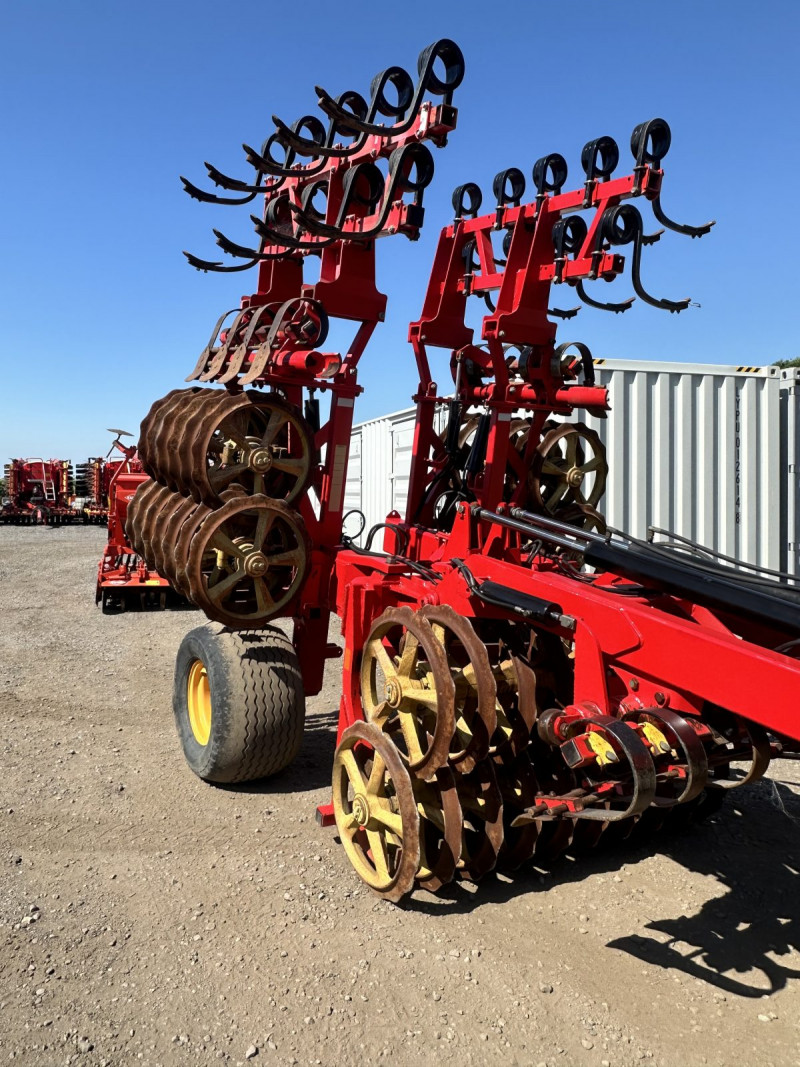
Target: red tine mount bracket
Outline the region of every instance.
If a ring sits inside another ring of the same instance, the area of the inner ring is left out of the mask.
[[[352,90],[334,98],[318,87],[319,104],[328,118],[327,126],[315,115],[305,115],[290,126],[275,117],[276,129],[258,152],[245,145],[246,156],[256,173],[250,181],[231,178],[207,163],[208,174],[219,187],[244,195],[224,198],[204,191],[182,178],[188,194],[207,203],[248,204],[258,195],[265,197],[263,215],[251,216],[258,239],[256,245],[239,244],[215,229],[218,246],[240,264],[226,265],[184,253],[195,268],[206,271],[236,271],[258,266],[257,292],[243,298],[235,330],[219,337],[220,324],[189,379],[244,384],[263,380],[274,367],[300,369],[293,353],[297,347],[274,317],[289,300],[302,301],[314,318],[341,318],[374,327],[385,315],[386,297],[376,289],[374,239],[399,233],[416,241],[424,218],[423,195],[433,176],[435,162],[426,141],[443,147],[458,118],[451,97],[464,78],[464,58],[456,43],[444,38],[422,50],[417,60],[417,84],[404,69],[393,65],[372,80],[369,102]],[[306,370],[311,378],[335,375],[336,360],[305,359]],[[362,337],[338,365],[352,371],[366,340]],[[318,281],[304,280],[304,265],[310,255],[320,258]],[[307,354],[325,339],[319,335],[301,345]],[[256,316],[254,308],[270,307]]]

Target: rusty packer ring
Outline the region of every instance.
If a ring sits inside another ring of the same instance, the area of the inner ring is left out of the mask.
[[[208,412],[214,409],[224,395],[216,390],[197,388],[188,392],[184,399],[161,424],[159,435],[154,442],[153,449],[160,479],[174,491],[185,494],[187,491],[182,477],[183,454],[190,449],[196,429]]]
[[[489,758],[479,762],[469,774],[460,776],[458,781],[459,795],[463,816],[462,850],[458,865],[459,875],[475,883],[495,867],[504,842],[503,801],[493,762]]]
[[[263,495],[288,504],[296,500],[306,488],[313,472],[315,457],[313,432],[299,410],[276,394],[262,394],[252,390],[238,395],[221,394],[216,404],[201,411],[199,421],[185,428],[177,458],[180,465],[179,480],[196,501],[212,506],[217,504],[225,490],[238,485],[247,495]]]
[[[144,557],[141,529],[142,520],[149,500],[161,487],[154,480],[149,480],[138,487],[128,506],[125,524],[125,532],[134,550],[140,557]]]
[[[581,423],[564,423],[552,429],[543,437],[536,450],[529,475],[529,486],[536,506],[549,514],[554,514],[562,508],[576,504],[594,509],[604,493],[608,469],[605,450],[597,433]],[[594,473],[594,481],[587,493],[584,488],[586,477]],[[592,454],[588,460],[584,454],[587,444]]]
[[[299,591],[307,572],[310,550],[307,534],[301,517],[283,504],[263,496],[245,497],[240,495],[204,517],[191,537],[185,574],[192,601],[212,620],[237,629],[258,628],[280,613]]]
[[[455,689],[455,726],[449,754],[449,764],[460,772],[468,772],[488,754],[491,740],[497,726],[496,696],[497,688],[486,648],[469,621],[448,605],[425,605],[418,613],[431,624],[434,635],[446,654]]]
[[[392,737],[414,776],[429,780],[447,761],[455,727],[455,689],[443,647],[436,639],[428,621],[407,607],[387,609],[372,626],[362,653],[360,680],[362,705],[367,719],[376,723]]]

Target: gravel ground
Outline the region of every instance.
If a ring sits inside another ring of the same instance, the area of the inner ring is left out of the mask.
[[[332,831],[316,827],[314,807],[327,799],[338,702],[335,663],[322,694],[310,701],[304,750],[290,770],[266,784],[214,789],[193,776],[182,760],[169,706],[173,660],[181,635],[203,620],[193,610],[103,616],[93,602],[95,571],[104,538],[101,529],[1,528],[0,540],[0,1059],[37,1065],[398,1063],[560,1065],[800,1064],[800,797],[794,765],[777,764],[771,779],[732,797],[720,815],[687,831],[559,862],[553,870],[451,887],[446,897],[419,893],[402,909],[376,899],[357,879]]]

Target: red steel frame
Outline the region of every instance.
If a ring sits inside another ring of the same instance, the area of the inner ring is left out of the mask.
[[[4,520],[13,522],[17,519],[33,517],[43,520],[52,512],[69,512],[71,465],[69,460],[29,458],[11,460],[7,467],[8,482],[7,493],[12,505],[3,511]],[[42,498],[32,499],[33,486],[40,483],[42,487]],[[47,485],[53,496],[47,496]]]
[[[410,325],[409,338],[418,367],[417,416],[406,516],[390,514],[381,559],[342,545],[342,513],[359,361],[387,303],[375,286],[374,242],[364,235],[417,234],[422,221],[421,199],[402,201],[413,184],[391,190],[391,173],[380,199],[350,196],[372,164],[430,139],[442,145],[457,121],[449,96],[438,108],[423,104],[413,122],[356,139],[357,148],[339,153],[301,152],[318,160],[280,175],[250,149],[250,161],[267,174],[261,248],[247,250],[218,235],[223,249],[259,264],[257,292],[243,298],[232,325],[221,332],[222,319],[189,380],[216,381],[235,392],[250,383],[278,390],[299,408],[305,389],[330,393],[330,416],[315,436],[321,459],[312,482],[319,506],[306,497],[297,503],[313,545],[308,578],[289,610],[307,694],[320,692],[325,659],[341,653],[327,638],[331,611],[341,617],[344,643],[339,732],[363,717],[359,688],[360,655],[373,621],[390,606],[448,603],[467,618],[514,619],[513,611],[493,607],[472,594],[456,561],[465,563],[472,575],[559,605],[562,618],[530,625],[570,642],[574,652],[573,699],[554,728],[568,736],[570,723],[603,715],[618,716],[660,706],[687,716],[701,735],[706,706],[715,705],[800,744],[800,661],[778,650],[786,631],[702,606],[676,594],[618,596],[611,590],[634,584],[610,573],[578,583],[543,550],[531,557],[519,533],[490,520],[524,501],[525,479],[549,419],[582,409],[601,414],[609,407],[607,391],[594,383],[589,359],[580,382],[576,363],[556,347],[556,325],[547,315],[572,316],[550,310],[551,286],[572,286],[584,300],[583,281],[616,279],[627,265],[615,246],[633,243],[632,281],[642,300],[678,312],[689,302],[656,301],[643,291],[638,271],[641,248],[659,237],[643,235],[640,215],[624,202],[641,196],[665,225],[697,237],[711,227],[681,227],[665,218],[660,200],[669,130],[660,119],[646,125],[631,174],[614,178],[593,141],[583,187],[564,193],[556,156],[544,158],[533,168],[538,194],[527,204],[507,174],[496,188],[497,208],[481,216],[462,194],[455,221],[441,232],[420,319]],[[477,407],[491,416],[483,470],[469,479],[469,500],[459,503],[451,530],[437,530],[429,489],[448,459],[433,422],[438,408],[452,401],[439,395],[429,364],[429,348],[447,349],[461,410]],[[356,336],[344,357],[314,349],[324,315],[357,322]],[[468,299],[496,293],[496,304],[482,320],[480,347],[466,321]],[[521,409],[531,415],[531,430],[522,455],[508,443],[512,414]],[[316,186],[324,186],[326,210],[309,224],[308,201]],[[303,284],[304,260],[313,253],[321,256],[319,282]],[[259,348],[254,340],[262,307],[277,325]],[[590,216],[564,241],[565,223],[582,212]],[[521,358],[511,374],[507,363],[509,345],[519,346]],[[425,159],[412,153],[402,163],[405,177]],[[505,259],[497,255],[491,239],[506,235]],[[656,151],[657,134],[666,129],[666,149]],[[398,557],[428,567],[427,578]],[[299,327],[311,319],[320,327],[309,334]],[[508,470],[516,475],[517,488],[509,493]],[[200,269],[225,269],[190,258]],[[279,126],[278,143],[286,142],[287,127]]]
[[[270,180],[265,189],[264,223],[279,212],[290,221],[294,242],[302,235],[303,249],[268,238],[254,256],[260,257],[257,292],[243,297],[231,326],[222,330],[223,316],[188,380],[222,382],[233,392],[250,383],[280,391],[293,404],[302,409],[304,389],[330,395],[330,414],[315,436],[315,450],[322,459],[311,478],[317,507],[307,495],[296,502],[312,544],[308,578],[288,611],[295,618],[294,640],[302,666],[305,691],[311,696],[321,690],[325,659],[341,656],[341,648],[328,642],[329,616],[334,605],[341,545],[345,487],[355,400],[363,390],[357,383],[357,366],[378,323],[384,319],[387,297],[376,289],[375,241],[362,239],[366,233],[384,236],[400,233],[416,240],[423,218],[420,193],[430,179],[428,150],[421,143],[427,140],[442,146],[457,123],[457,110],[445,102],[435,106],[424,102],[406,131],[386,127],[386,132],[358,138],[360,146],[347,154],[324,157],[322,162],[294,168],[291,175]],[[293,330],[292,315],[295,308],[303,314],[358,323],[354,337],[345,355],[309,349],[307,335]],[[302,207],[305,193],[321,185],[326,193],[324,225],[332,227],[338,220],[343,235],[337,239],[304,233],[288,212]],[[378,202],[361,202],[358,197],[345,198],[346,176],[355,191],[381,159],[390,162]],[[253,320],[260,307],[275,311],[280,327],[268,352],[254,347]],[[319,279],[314,284],[303,284],[303,266],[309,255],[320,255]],[[413,203],[402,198],[413,191]]]
[[[556,272],[552,239],[554,222],[579,207],[595,210],[581,249],[563,265],[563,279],[613,278],[624,269],[624,257],[607,251],[595,254],[597,233],[605,210],[636,194],[653,199],[660,193],[663,171],[653,167],[638,175],[596,183],[592,189],[539,197],[531,203],[456,222],[442,231],[422,314],[408,333],[420,371],[415,438],[405,522],[395,513],[386,519],[403,534],[404,556],[429,565],[442,580],[434,582],[410,573],[402,563],[375,561],[348,550],[338,553],[333,590],[345,637],[344,677],[338,734],[363,716],[359,693],[359,658],[372,623],[387,607],[447,603],[465,617],[514,618],[472,596],[452,558],[462,559],[477,581],[487,579],[556,604],[575,622],[567,628],[537,623],[537,627],[574,642],[574,694],[562,723],[565,736],[570,721],[599,714],[616,716],[662,706],[693,717],[700,731],[704,707],[710,703],[800,743],[800,661],[772,650],[787,638],[779,629],[723,614],[673,595],[656,598],[612,595],[606,587],[633,584],[607,574],[592,584],[579,584],[562,573],[546,555],[527,560],[517,532],[477,521],[473,506],[507,513],[525,491],[524,477],[510,500],[502,499],[506,466],[526,470],[537,447],[545,420],[554,414],[569,415],[576,407],[598,412],[608,408],[607,390],[594,385],[566,383],[553,361],[556,327],[546,316]],[[441,402],[429,368],[427,346],[451,349],[454,363],[467,357],[484,369],[480,383],[462,381],[458,397],[464,406],[480,405],[492,415],[484,471],[471,484],[475,505],[460,504],[451,532],[430,529],[430,514],[419,516],[427,487],[443,463],[442,442],[434,430],[434,413]],[[482,319],[483,350],[475,347],[464,317],[469,294],[498,291],[496,309]],[[533,426],[522,461],[509,446],[510,414],[521,409],[533,412]],[[532,346],[526,381],[510,381],[503,344]],[[512,226],[506,268],[497,269],[490,241],[492,231]],[[474,239],[480,267],[470,274],[464,268],[464,248]],[[387,531],[384,544],[388,552],[400,552],[401,538]]]

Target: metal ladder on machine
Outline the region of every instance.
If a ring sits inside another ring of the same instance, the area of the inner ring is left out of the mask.
[[[30,482],[41,482],[44,502],[55,504],[57,500],[56,493],[53,481],[47,477],[47,471],[43,459],[36,458],[27,460],[31,465],[31,470],[34,469],[33,465],[37,463],[41,465],[42,477],[39,479],[31,477]]]

